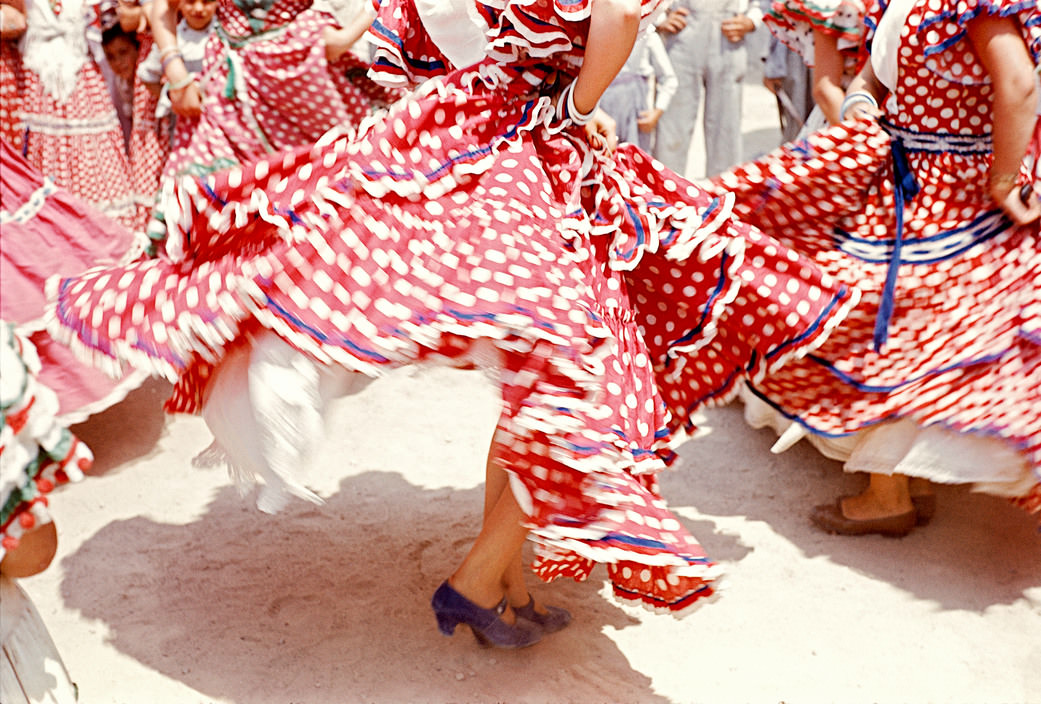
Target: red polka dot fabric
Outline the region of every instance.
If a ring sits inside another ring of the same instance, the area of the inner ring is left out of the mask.
[[[23,103],[23,114],[26,127],[26,156],[34,168],[102,212],[128,227],[134,227],[136,213],[130,185],[128,158],[122,131],[100,67],[89,57],[81,70],[75,87],[69,97],[62,101],[53,96],[32,71],[26,71],[26,93]]]
[[[95,353],[154,369],[177,381],[169,410],[197,412],[214,365],[254,330],[265,327],[317,360],[370,374],[424,360],[461,364],[476,342],[495,344],[505,362],[499,372],[504,408],[495,451],[526,493],[540,577],[586,579],[596,562],[606,563],[617,596],[675,612],[710,594],[718,569],[659,497],[654,475],[669,463],[697,408],[728,399],[741,379],[758,377],[817,346],[855,303],[856,294],[789,249],[734,219],[732,195],[709,195],[629,144],[612,154],[590,144],[583,129],[557,119],[551,99],[573,75],[588,17],[569,3],[517,2],[488,17],[513,42],[508,64],[491,56],[473,69],[450,71],[352,129],[333,130],[314,145],[275,153],[238,168],[178,183],[166,220],[177,257],[91,272],[62,282],[56,303],[54,332]],[[383,2],[378,22],[394,36],[408,3]],[[569,36],[564,62],[527,54]],[[410,44],[430,45],[412,30],[397,56],[403,64],[418,62]],[[523,50],[515,18],[545,29]]]
[[[964,21],[980,12],[1014,13],[1021,3],[958,3],[960,13],[951,15],[948,2],[917,1],[902,34],[896,107],[881,126],[873,122],[846,123],[823,131],[716,178],[717,191],[737,194],[736,213],[806,255],[837,279],[864,290],[863,301],[820,349],[753,385],[759,395],[812,430],[829,436],[849,433],[896,416],[1004,439],[1019,449],[1041,479],[1041,247],[1038,224],[1015,228],[990,198],[986,185],[991,158],[991,84],[981,80],[980,65],[964,40]],[[895,177],[901,151],[920,190],[906,201],[892,316],[884,326],[887,339],[877,350],[875,331],[898,233]],[[1036,37],[1041,20],[1033,3],[1019,15],[1027,43],[1038,57]],[[1025,506],[1040,509],[1037,486],[1021,499]]]
[[[200,85],[204,94],[204,113],[196,124],[179,125],[174,148],[164,174],[201,173],[235,163],[244,163],[276,149],[311,143],[335,125],[355,124],[372,110],[374,96],[393,101],[399,95],[367,86],[364,93],[355,83],[367,81],[360,74],[361,62],[350,55],[331,65],[326,61],[322,31],[337,22],[330,14],[309,9],[311,0],[276,0],[269,9],[257,6],[248,15],[231,0],[220,0],[217,10],[218,26],[207,46]]]
[[[144,232],[150,219],[158,190],[160,177],[170,153],[171,145],[171,117],[156,118],[158,99],[135,74],[132,113],[132,127],[129,145],[129,155],[133,197],[136,211],[136,230]],[[151,34],[139,34],[139,63],[147,58],[153,43]]]
[[[772,33],[791,49],[800,55],[809,67],[815,66],[814,33],[818,32],[834,38],[847,63],[846,74],[855,75],[859,65],[858,57],[862,43],[865,8],[864,0],[776,0],[764,16],[764,21]]]
[[[24,123],[21,114],[21,104],[26,91],[26,75],[17,46],[14,42],[2,41],[0,45],[0,138],[20,151],[23,145]]]

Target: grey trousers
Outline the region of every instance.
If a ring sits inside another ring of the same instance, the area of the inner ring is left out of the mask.
[[[646,109],[648,91],[646,78],[632,73],[622,73],[607,88],[601,98],[599,106],[616,121],[616,133],[619,141],[635,144],[645,151],[649,151],[652,141],[653,134],[639,131],[637,121],[640,112]]]
[[[742,84],[747,68],[747,52],[744,41],[732,43],[721,34],[721,20],[734,15],[731,0],[699,0],[691,3],[686,27],[675,35],[666,38],[666,47],[678,79],[678,89],[657,127],[654,157],[681,175],[686,175],[687,158],[699,109],[704,106],[704,127],[707,176],[712,176],[739,162],[742,152],[741,123],[742,101]]]

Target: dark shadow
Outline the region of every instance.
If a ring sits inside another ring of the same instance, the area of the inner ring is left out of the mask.
[[[866,481],[864,476],[844,474],[840,463],[825,459],[805,440],[779,456],[769,451],[776,438],[772,430],[753,430],[743,422],[743,407],[739,403],[707,413],[712,433],[684,444],[677,470],[662,475],[662,493],[670,505],[692,505],[705,514],[715,516],[742,516],[764,522],[811,557],[823,556],[904,590],[920,598],[935,600],[942,608],[981,611],[995,604],[1009,604],[1024,597],[1024,590],[1041,586],[1041,536],[1036,519],[1001,499],[971,492],[967,487],[938,486],[938,512],[932,523],[899,540],[875,536],[848,537],[823,534],[810,523],[808,516],[812,506],[833,501],[836,497],[860,492]],[[729,459],[722,464],[702,465],[698,456]],[[728,559],[712,553],[711,542],[695,532],[713,558]]]
[[[95,477],[105,474],[135,459],[148,456],[155,448],[165,426],[166,418],[162,405],[170,395],[172,387],[170,383],[158,378],[147,378],[143,384],[129,393],[120,403],[92,416],[82,423],[71,426],[70,430],[89,446],[95,458],[90,474]]]
[[[547,601],[569,608],[575,616],[572,626],[529,649],[514,652],[481,650],[464,627],[451,640],[439,634],[429,604],[430,596],[466,552],[479,526],[482,490],[419,489],[391,472],[368,472],[347,478],[323,507],[295,501],[284,513],[269,517],[247,506],[232,487],[219,490],[202,518],[184,526],[162,523],[143,517],[109,523],[63,561],[62,597],[68,606],[104,624],[116,649],[210,697],[247,704],[298,702],[544,702],[546,691],[559,692],[559,702],[665,702],[652,691],[650,678],[634,670],[603,629],[622,629],[638,622],[599,594],[603,573],[582,585],[568,580],[536,587]],[[287,681],[272,679],[272,672],[293,672]],[[118,570],[98,570],[100,563],[119,564]]]

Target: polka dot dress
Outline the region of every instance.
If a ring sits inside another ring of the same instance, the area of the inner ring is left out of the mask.
[[[219,26],[208,42],[200,85],[204,93],[204,113],[198,123],[178,132],[165,175],[200,172],[234,163],[243,163],[276,149],[311,143],[335,125],[355,124],[372,110],[374,92],[390,100],[398,96],[369,86],[363,92],[348,77],[367,82],[360,74],[361,62],[350,54],[331,66],[326,60],[322,31],[337,22],[330,14],[309,9],[311,0],[276,0],[252,5],[247,12],[232,0],[219,0],[217,11]]]
[[[59,99],[32,70],[26,69],[26,90],[22,105],[23,116],[26,130],[25,143],[26,157],[35,169],[89,203],[93,207],[126,226],[133,227],[135,215],[129,177],[129,164],[121,127],[109,92],[98,64],[88,55],[76,79],[75,86],[67,97]],[[62,8],[59,4],[55,10],[59,15]],[[84,31],[89,29],[85,22]]]
[[[1041,267],[1041,246],[1037,223],[1017,229],[988,196],[986,182],[992,156],[990,107],[992,90],[965,35],[964,20],[982,12],[1014,14],[1023,4],[979,1],[952,3],[918,0],[902,32],[897,98],[882,127],[871,121],[836,126],[716,178],[717,191],[737,193],[736,213],[814,260],[837,279],[862,288],[865,300],[819,350],[755,384],[755,391],[788,416],[824,436],[850,433],[893,417],[911,417],[924,425],[939,424],[958,431],[1002,438],[1015,446],[1041,479]],[[1035,61],[1041,48],[1041,21],[1033,4],[1018,15]],[[917,193],[899,189],[904,202],[902,230],[897,227],[897,168],[914,176]],[[1020,499],[1033,510],[1041,508],[1037,485]],[[895,255],[899,258],[894,288],[888,292],[886,282]],[[888,316],[880,306],[887,299],[894,304]]]
[[[81,479],[94,460],[90,450],[62,425],[55,420],[59,408],[54,392],[38,381],[39,361],[32,343],[16,331],[11,323],[0,320],[0,354],[5,378],[0,390],[0,453],[4,458],[4,475],[0,490],[0,560],[10,550],[16,549],[22,536],[28,531],[51,522],[47,496],[56,486]]]
[[[4,41],[0,43],[0,138],[21,151],[24,135],[24,124],[21,114],[21,105],[26,89],[26,75],[17,46],[14,42]]]
[[[654,475],[668,464],[699,407],[728,399],[742,379],[761,376],[818,345],[856,301],[856,291],[825,276],[815,264],[733,218],[731,195],[709,195],[628,144],[612,154],[590,144],[583,129],[556,117],[551,100],[577,71],[588,26],[589,2],[484,3],[492,52],[475,67],[453,71],[416,23],[411,3],[383,2],[378,19],[378,70],[406,84],[440,61],[446,72],[356,128],[330,132],[314,145],[276,153],[239,168],[177,183],[176,207],[167,212],[172,257],[92,272],[60,283],[53,331],[83,348],[164,373],[177,382],[169,410],[197,412],[216,364],[253,331],[267,328],[313,359],[374,375],[390,367],[425,360],[464,364],[475,345],[494,344],[504,361],[498,370],[503,406],[494,452],[512,474],[539,548],[535,569],[542,578],[587,578],[595,563],[606,563],[616,595],[662,610],[680,611],[711,592],[718,569],[659,497]]]
[[[835,39],[839,50],[846,60],[846,74],[852,76],[857,72],[863,31],[865,4],[864,0],[776,0],[764,16],[764,21],[772,33],[786,45],[802,57],[808,67],[815,66],[814,33],[819,32]]]

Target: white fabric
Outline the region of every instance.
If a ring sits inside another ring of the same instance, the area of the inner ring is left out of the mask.
[[[1021,496],[1037,482],[1026,460],[1007,443],[997,438],[958,432],[939,426],[922,427],[908,418],[878,425],[862,431],[841,437],[826,437],[810,433],[744,388],[741,393],[746,423],[755,428],[771,427],[780,437],[771,452],[782,452],[804,437],[824,456],[844,463],[844,470],[848,472],[864,472],[887,475],[900,474],[948,484],[974,484],[974,490],[1006,497]]]
[[[335,397],[358,392],[367,385],[369,378],[339,366],[325,367],[297,351],[272,332],[265,332],[250,341],[249,345],[234,350],[223,359],[212,378],[202,415],[215,438],[214,444],[195,460],[197,464],[224,461],[242,490],[259,480],[263,482],[257,501],[257,507],[269,514],[281,510],[291,494],[317,503],[322,500],[301,483],[312,451],[324,434],[323,416],[328,401]]]
[[[910,12],[916,0],[891,0],[884,12],[873,38],[870,58],[872,68],[877,78],[891,93],[895,93],[898,77],[899,49],[901,41],[901,33]]]
[[[428,34],[444,55],[457,68],[466,68],[484,59],[487,44],[485,34],[487,26],[476,13],[476,8],[471,0],[414,0],[415,7]]]
[[[364,0],[315,0],[310,9],[326,12],[334,16],[339,24],[344,28],[348,25],[363,12],[367,10],[366,6],[372,4]]]
[[[21,44],[24,65],[38,76],[44,88],[59,102],[67,100],[75,88],[79,73],[90,57],[87,36],[89,5],[85,0],[64,0],[61,14],[56,16],[47,0],[26,0],[26,17],[27,29]]]

